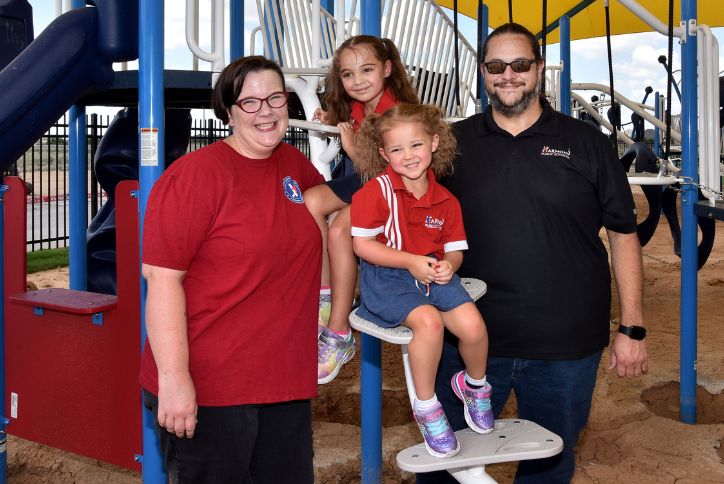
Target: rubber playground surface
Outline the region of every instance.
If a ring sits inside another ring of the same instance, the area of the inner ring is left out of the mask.
[[[717,223],[717,236],[709,260],[699,272],[698,301],[698,368],[697,425],[688,425],[678,422],[680,261],[674,252],[666,220],[663,216],[654,237],[643,249],[646,324],[648,328],[649,374],[635,380],[623,380],[607,371],[609,356],[606,350],[601,365],[589,424],[577,448],[577,467],[573,483],[707,483],[724,482],[723,450],[724,436],[724,340],[724,225]],[[359,356],[344,367],[335,381],[320,388],[319,397],[313,404],[315,417],[314,430],[316,481],[322,483],[354,483],[360,480]],[[8,476],[11,483],[141,483],[141,476],[113,466],[8,436]],[[394,459],[398,451],[422,440],[413,422],[405,388],[399,347],[383,343],[383,451],[384,483],[414,482],[414,477],[398,470]],[[29,280],[39,287],[67,287],[68,269],[29,275]],[[487,467],[489,474],[503,484],[512,482],[515,464],[501,464]],[[645,200],[639,189],[634,189],[640,221],[648,215]],[[505,416],[513,416],[515,402],[510,401]],[[611,321],[618,319],[616,293]]]

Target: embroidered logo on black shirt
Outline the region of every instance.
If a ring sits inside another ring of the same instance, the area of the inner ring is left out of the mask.
[[[545,145],[544,145],[540,156],[552,156],[565,158],[570,159],[571,152],[570,147],[567,151],[560,149],[551,148]]]

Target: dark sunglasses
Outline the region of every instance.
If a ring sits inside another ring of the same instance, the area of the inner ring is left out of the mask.
[[[288,92],[276,92],[265,98],[248,97],[237,101],[233,103],[246,113],[255,113],[260,110],[264,101],[272,108],[280,108],[286,105],[288,100]]]
[[[536,59],[519,59],[511,62],[495,61],[487,62],[483,63],[486,69],[489,74],[502,74],[506,70],[507,66],[510,66],[514,73],[521,73],[528,72],[533,64],[537,63]]]

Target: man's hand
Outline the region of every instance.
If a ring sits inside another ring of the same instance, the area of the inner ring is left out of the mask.
[[[195,388],[190,374],[186,373],[182,375],[159,375],[158,412],[157,418],[160,426],[180,438],[193,438],[196,424],[197,407],[195,395]]]
[[[625,377],[630,378],[640,376],[648,372],[648,358],[646,344],[645,340],[634,340],[623,334],[618,332],[611,347],[611,357],[608,369],[610,371],[615,369],[619,377]]]

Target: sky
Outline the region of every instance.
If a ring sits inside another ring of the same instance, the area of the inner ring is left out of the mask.
[[[659,55],[667,55],[667,38],[659,33],[644,33],[612,36],[612,52],[614,71],[614,86],[616,90],[630,99],[639,102],[643,99],[645,86],[649,86],[662,94],[666,94],[666,74],[658,59]],[[587,82],[609,84],[606,39],[602,37],[571,42],[572,82]],[[167,69],[192,69],[192,56],[186,44],[184,34],[185,0],[165,0],[165,63]],[[34,14],[35,36],[55,17],[56,0],[30,0]],[[202,48],[209,49],[210,41],[210,0],[200,0],[200,41]],[[245,0],[245,47],[248,53],[251,30],[259,24],[255,0]],[[476,25],[474,20],[460,15],[460,30],[474,46]],[[559,63],[559,49],[557,45],[547,45],[547,64]],[[675,40],[673,62],[674,71],[680,67],[680,48]],[[720,44],[724,44],[724,28],[712,29]],[[679,104],[672,90],[673,113],[679,112]],[[724,69],[724,51],[720,48],[720,70]],[[206,70],[210,69],[208,62],[199,61],[200,69]],[[592,92],[583,93],[584,99],[589,99]],[[208,114],[197,112],[197,116],[203,117]],[[624,122],[629,118],[624,110]],[[653,104],[651,95],[647,104]],[[228,27],[225,32],[228,43]],[[256,43],[261,43],[259,34]],[[131,64],[128,68],[138,68]],[[228,60],[228,47],[225,54]]]

